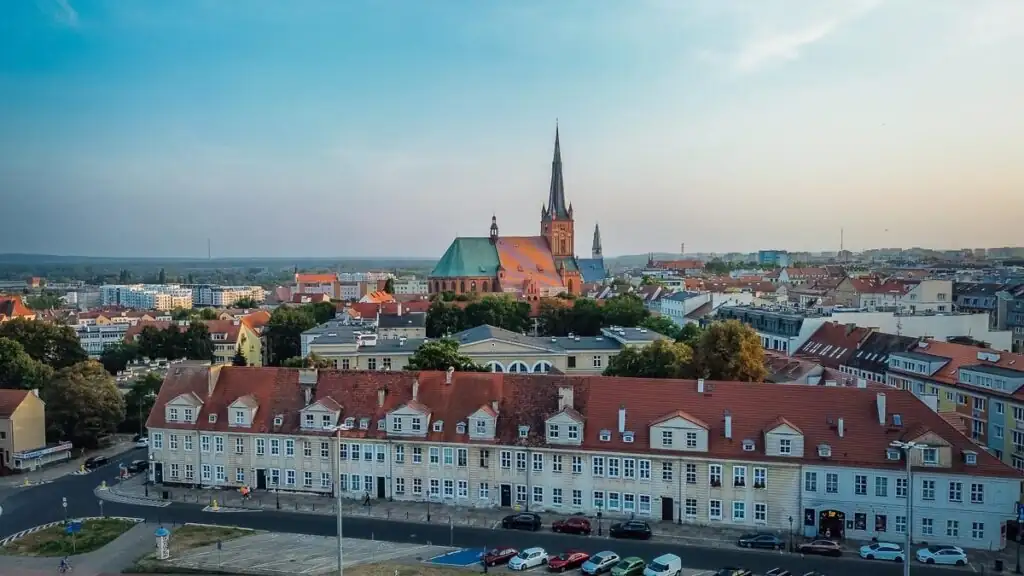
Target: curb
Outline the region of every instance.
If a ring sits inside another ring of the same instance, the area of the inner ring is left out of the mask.
[[[57,521],[33,527],[16,533],[0,540],[0,547],[4,547],[10,543],[33,533],[59,525],[64,524],[64,521]],[[132,522],[136,524],[144,522],[143,518],[124,517],[116,516],[109,516],[105,517],[86,517],[69,519],[69,521],[77,521],[100,520],[107,519],[120,520]]]

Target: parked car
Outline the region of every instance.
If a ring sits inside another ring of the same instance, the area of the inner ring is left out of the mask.
[[[790,571],[780,568],[776,567],[771,569],[765,573],[765,576],[792,576]]]
[[[716,572],[716,576],[752,576],[753,573],[749,570],[733,567],[724,567]]]
[[[603,551],[591,556],[581,567],[581,570],[584,574],[593,575],[601,574],[610,571],[615,564],[619,562],[620,558],[615,552],[607,551]]]
[[[508,529],[522,529],[534,531],[539,530],[542,524],[539,514],[526,512],[505,516],[502,521],[502,527]]]
[[[548,556],[544,548],[534,547],[522,551],[518,554],[512,557],[508,562],[508,569],[513,570],[521,571],[542,565],[548,562]]]
[[[496,566],[508,563],[510,559],[517,555],[519,552],[516,548],[502,547],[489,550],[482,555],[482,562],[488,566]]]
[[[88,470],[94,470],[101,467],[105,465],[109,462],[108,458],[104,456],[95,456],[87,458],[84,463],[84,467]]]
[[[831,540],[822,539],[800,544],[797,548],[797,551],[803,554],[809,554],[831,556],[842,556],[842,548],[838,543]]]
[[[133,460],[127,467],[128,473],[139,473],[147,470],[149,465],[148,461],[144,460]]]
[[[930,564],[942,564],[949,565],[964,566],[968,563],[968,559],[964,550],[960,547],[948,545],[938,545],[919,549],[916,553],[916,557],[919,562]]]
[[[801,576],[826,576],[825,574],[817,571],[811,571],[809,572],[805,573]]]
[[[905,554],[901,545],[893,543],[880,542],[862,546],[859,550],[859,557],[870,560],[875,559],[902,562],[905,560]]]
[[[548,571],[560,572],[581,567],[589,558],[589,554],[581,551],[568,551],[548,560]]]
[[[649,524],[645,521],[630,520],[626,522],[613,524],[609,530],[609,535],[614,538],[650,539],[652,535],[652,531]]]
[[[572,517],[564,520],[558,520],[552,523],[552,531],[560,533],[564,533],[590,535],[592,531],[590,523],[588,519],[581,517]]]
[[[747,548],[782,550],[786,547],[785,542],[777,536],[772,534],[754,533],[742,535],[737,542],[740,547]]]
[[[682,567],[682,561],[680,557],[674,554],[664,554],[653,559],[646,567],[642,576],[680,576]]]
[[[642,575],[645,568],[645,562],[640,557],[628,557],[621,560],[612,568],[611,573],[612,576],[638,576]]]
[[[147,436],[140,436],[135,439],[135,448],[145,448],[149,446],[149,441]]]

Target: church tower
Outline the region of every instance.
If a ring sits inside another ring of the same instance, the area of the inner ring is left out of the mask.
[[[595,223],[595,227],[594,232],[592,248],[592,259],[599,259],[603,258],[600,232],[599,225]]]
[[[571,204],[567,205],[565,199],[559,136],[559,131],[556,123],[556,132],[548,204],[541,210],[541,235],[546,239],[552,254],[556,258],[575,256],[573,210]]]

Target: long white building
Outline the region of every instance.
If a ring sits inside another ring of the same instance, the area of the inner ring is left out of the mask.
[[[116,306],[126,308],[152,310],[172,310],[178,308],[190,309],[193,305],[193,290],[175,284],[159,285],[133,284],[135,285],[105,285],[100,288],[102,306]]]

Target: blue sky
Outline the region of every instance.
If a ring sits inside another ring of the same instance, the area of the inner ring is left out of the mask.
[[[682,241],[692,251],[837,249],[842,226],[848,248],[921,245],[948,248],[1019,244],[1024,201],[1024,162],[1019,161],[1024,128],[1024,76],[1016,74],[1024,48],[1024,3],[1017,0],[514,0],[293,0],[33,0],[0,7],[0,185],[7,217],[0,231],[0,251],[95,255],[205,256],[208,236],[218,256],[440,256],[453,235],[485,235],[494,212],[504,234],[534,234],[547,189],[555,118],[561,127],[567,196],[576,209],[579,252],[586,252],[595,220],[600,222],[607,255],[677,250]]]

